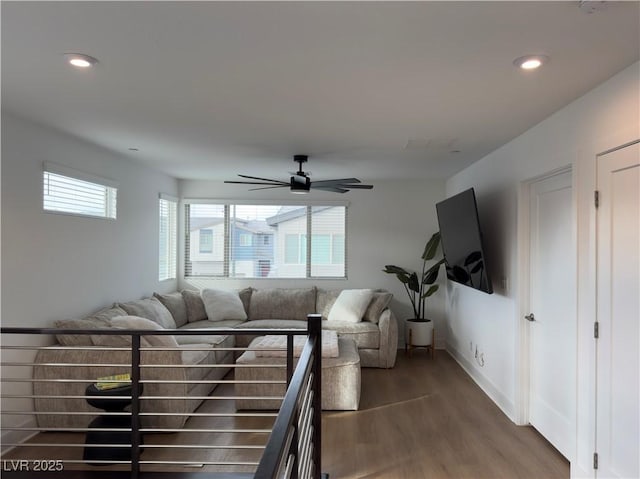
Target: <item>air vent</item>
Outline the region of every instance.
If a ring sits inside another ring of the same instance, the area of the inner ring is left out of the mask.
[[[599,12],[605,10],[607,6],[606,7],[607,1],[585,0],[580,0],[579,3],[579,7],[582,12],[587,14],[591,14]]]

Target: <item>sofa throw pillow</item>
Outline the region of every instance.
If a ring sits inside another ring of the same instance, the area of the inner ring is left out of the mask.
[[[187,312],[187,319],[189,323],[208,319],[207,315],[201,295],[200,291],[196,290],[183,290],[181,293],[184,299]]]
[[[127,315],[145,318],[155,322],[165,329],[176,329],[176,324],[170,312],[157,298],[151,297],[125,303],[119,303],[116,305],[125,310]]]
[[[246,320],[247,316],[243,304],[237,291],[213,289],[203,289],[201,294],[207,316],[210,321],[233,320]]]
[[[341,291],[342,290],[326,290],[318,288],[317,293],[316,308],[316,312],[321,315],[323,320],[327,320],[329,313]]]
[[[108,308],[104,308],[88,316],[86,319],[94,319],[109,323],[112,318],[119,316],[127,315],[126,311],[116,305],[112,307]]]
[[[88,329],[92,330],[97,329],[106,329],[111,327],[109,321],[92,318],[86,318],[84,319],[71,319],[54,321],[54,327],[60,329]],[[56,337],[60,345],[67,346],[89,346],[93,345],[91,338],[91,335],[71,334],[58,334]]]
[[[184,325],[188,322],[187,317],[187,311],[185,301],[183,296],[179,291],[167,294],[162,294],[154,293],[153,296],[161,302],[170,312],[178,328]]]
[[[380,316],[385,309],[387,308],[393,297],[393,294],[389,292],[381,290],[377,290],[379,291],[374,291],[373,296],[364,314],[363,320],[378,324]]]
[[[353,289],[351,290],[343,290],[336,300],[328,316],[328,321],[341,321],[353,323],[360,322],[371,300],[373,293],[372,289]]]
[[[111,326],[115,329],[156,330],[160,330],[165,329],[157,323],[149,319],[131,315],[127,316],[120,316],[111,320]],[[121,347],[126,347],[131,345],[131,336],[127,335],[92,335],[91,338],[94,345],[98,346]],[[141,347],[179,347],[173,335],[151,336],[145,335],[141,337]]]
[[[243,305],[245,311],[248,317],[250,309],[250,304],[252,293],[254,289],[252,287],[248,287],[239,291],[238,293]]]

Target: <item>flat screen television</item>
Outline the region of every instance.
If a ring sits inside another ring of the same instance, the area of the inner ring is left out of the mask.
[[[437,215],[441,237],[441,242],[448,279],[467,286],[492,294],[493,290],[486,264],[481,230],[478,216],[476,199],[474,190],[471,188],[436,204]]]

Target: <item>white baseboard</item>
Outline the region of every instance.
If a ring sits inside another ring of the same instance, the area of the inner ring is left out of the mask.
[[[514,403],[507,398],[500,390],[469,361],[452,345],[447,343],[446,349],[449,353],[485,393],[503,412],[511,421],[516,422],[516,416]]]
[[[1,445],[2,443],[1,453],[4,454],[11,450],[16,446],[5,446],[5,444],[20,444],[39,433],[36,431],[30,431],[10,430],[2,433],[0,437]],[[34,428],[38,426],[34,417],[30,417],[14,427],[21,428]]]
[[[595,474],[596,470],[592,469],[590,470],[586,470],[578,466],[575,462],[570,462],[570,479],[593,479],[597,476]]]

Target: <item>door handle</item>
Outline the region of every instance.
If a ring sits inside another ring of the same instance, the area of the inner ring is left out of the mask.
[[[534,322],[535,321],[535,317],[533,313],[528,314],[523,317],[530,322]]]

